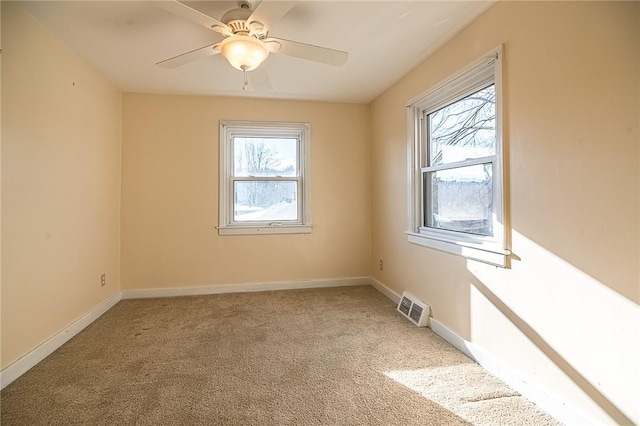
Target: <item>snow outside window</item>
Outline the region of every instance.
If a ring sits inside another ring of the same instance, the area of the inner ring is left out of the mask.
[[[269,123],[221,121],[220,126],[220,192],[219,231],[220,235],[245,234],[308,233],[311,229],[308,205],[308,153],[309,125],[305,123]]]

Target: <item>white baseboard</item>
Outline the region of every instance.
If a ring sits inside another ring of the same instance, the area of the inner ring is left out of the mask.
[[[169,288],[122,290],[122,299],[152,298],[163,297],[189,296],[228,293],[253,292],[299,289],[369,285],[371,281],[369,277],[358,277],[354,278],[326,279],[321,279],[260,283],[218,285],[191,287],[181,287]]]
[[[75,321],[65,328],[40,344],[23,356],[8,366],[0,372],[0,389],[4,389],[8,385],[48,356],[81,331],[106,312],[121,300],[121,293],[118,292]]]
[[[401,295],[392,290],[388,287],[379,281],[373,278],[370,278],[370,285],[372,286],[391,300],[397,305],[400,301]]]

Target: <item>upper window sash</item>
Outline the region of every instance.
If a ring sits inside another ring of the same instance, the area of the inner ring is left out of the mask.
[[[425,165],[430,166],[453,163],[471,159],[495,155],[496,151],[495,116],[495,85],[492,80],[490,84],[463,96],[444,106],[430,111],[423,111],[424,153],[423,160]]]
[[[302,162],[301,153],[302,152],[301,145],[302,131],[298,131],[289,135],[285,132],[274,135],[270,133],[267,137],[262,133],[250,134],[244,133],[240,134],[230,133],[230,139],[231,149],[230,154],[233,158],[234,164],[231,170],[231,175],[235,177],[248,177],[252,178],[265,177],[298,177],[302,175],[302,171],[301,166]],[[260,173],[256,171],[245,170],[237,170],[235,162],[236,147],[241,147],[246,143],[244,139],[258,139],[268,143],[273,140],[288,141],[293,141],[295,146],[295,154],[293,157],[295,160],[295,166],[292,173],[275,174],[273,173]],[[268,131],[273,129],[264,129]]]

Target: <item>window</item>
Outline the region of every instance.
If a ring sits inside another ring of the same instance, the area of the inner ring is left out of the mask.
[[[310,217],[308,205],[309,192],[308,153],[309,125],[297,123],[266,123],[221,121],[220,126],[220,174],[219,235],[244,234],[311,233]]]
[[[410,175],[408,241],[414,243],[504,267],[509,253],[505,248],[503,182],[502,117],[501,57],[502,47],[494,50],[459,73],[410,102],[408,107]]]

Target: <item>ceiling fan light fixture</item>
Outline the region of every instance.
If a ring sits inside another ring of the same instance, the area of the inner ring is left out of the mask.
[[[220,52],[234,68],[241,70],[250,71],[256,68],[268,57],[269,51],[263,42],[257,38],[245,35],[233,35],[222,40],[219,45]]]

